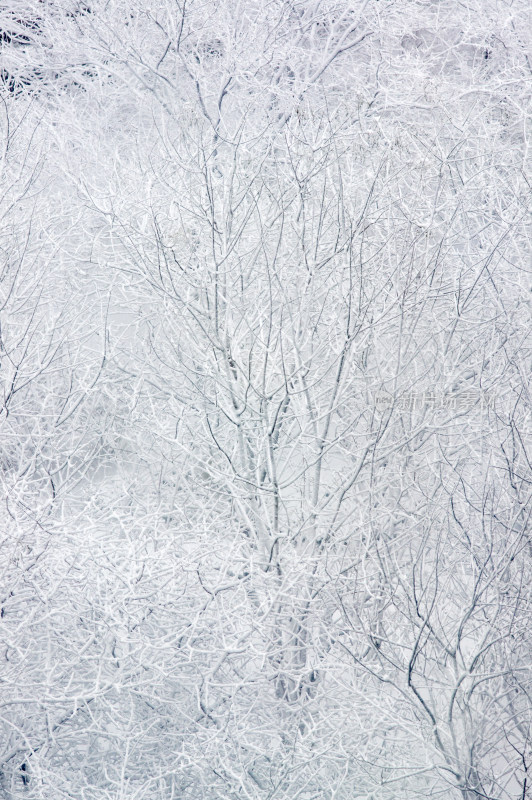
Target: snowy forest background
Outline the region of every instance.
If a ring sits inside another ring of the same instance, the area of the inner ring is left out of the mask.
[[[5,800],[421,800],[525,800],[532,795],[532,505],[530,164],[532,51],[532,11],[528,0],[93,0],[17,0],[1,6],[0,179],[0,796]]]

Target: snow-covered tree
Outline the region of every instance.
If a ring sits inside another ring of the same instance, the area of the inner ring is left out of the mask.
[[[1,356],[4,410],[0,422],[5,504],[0,642],[4,652],[2,790],[6,797],[302,800],[355,797],[391,800],[441,796],[465,800],[527,798],[530,755],[531,465],[530,350],[530,48],[527,3],[290,0],[71,4],[61,0],[2,10],[5,129]]]

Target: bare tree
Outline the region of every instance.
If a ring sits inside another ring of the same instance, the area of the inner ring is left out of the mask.
[[[27,304],[5,334],[16,380],[33,388],[30,422],[38,422],[39,461],[16,480],[36,480],[28,520],[12,514],[6,547],[24,528],[48,543],[38,566],[5,575],[9,701],[17,710],[2,717],[10,738],[3,759],[5,796],[120,798],[404,798],[437,796],[518,800],[529,792],[530,728],[530,294],[529,185],[525,167],[530,81],[524,5],[299,2],[228,2],[50,7],[40,12],[39,41],[16,49],[19,71],[47,63],[47,79],[5,94],[14,114],[34,108],[43,114],[43,173],[32,179],[57,216],[15,206],[29,243],[15,270],[9,304]],[[27,254],[35,247],[35,227],[54,234],[36,261],[52,272],[47,305]],[[41,404],[42,373],[52,411]],[[14,430],[11,448],[31,440]],[[20,474],[32,458],[20,450]],[[65,279],[76,264],[78,286]],[[28,574],[26,591],[12,588]]]

